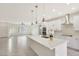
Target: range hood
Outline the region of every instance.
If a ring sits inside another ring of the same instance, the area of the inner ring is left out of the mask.
[[[63,35],[73,35],[74,33],[74,29],[73,25],[70,21],[70,14],[67,14],[65,17],[65,23],[61,24],[63,25],[61,26]]]

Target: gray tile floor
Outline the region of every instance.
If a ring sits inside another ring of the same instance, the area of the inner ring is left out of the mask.
[[[27,39],[24,40],[25,42],[22,42],[23,39],[21,38],[22,39],[10,38],[11,39],[5,38],[0,38],[0,56],[36,56],[35,52],[30,48],[27,48],[26,45],[26,41],[25,40]]]
[[[21,37],[17,39],[16,37],[12,37],[10,38],[0,38],[0,56],[37,56],[37,55],[32,49],[27,47],[26,44],[27,42],[25,41],[27,40]],[[78,51],[74,51],[74,50],[68,48],[68,53],[67,51],[69,57],[70,56],[79,56],[79,52]]]

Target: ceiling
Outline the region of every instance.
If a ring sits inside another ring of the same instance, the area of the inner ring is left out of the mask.
[[[45,17],[45,19],[48,19],[60,16],[65,14],[68,13],[74,12],[79,10],[79,4],[75,3],[70,4],[62,3],[37,3],[39,4],[33,3],[3,3],[5,4],[1,3],[0,4],[0,21],[4,21],[2,20],[10,22],[15,22],[13,23],[17,22],[17,23],[22,21],[27,22],[32,22],[36,20],[36,17],[38,21],[42,20],[43,17]],[[36,5],[38,5],[38,8],[35,8]],[[33,9],[33,13],[32,11]]]

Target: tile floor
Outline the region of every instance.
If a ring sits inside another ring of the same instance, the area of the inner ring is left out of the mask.
[[[26,44],[27,46],[26,42],[27,44],[26,39],[23,39],[26,37],[20,37],[17,39],[16,37],[12,37],[10,38],[0,38],[0,56],[37,56],[37,55],[32,49],[27,47]],[[71,50],[73,49],[68,48],[68,53],[67,51],[69,57],[70,56],[79,56],[79,52],[77,51]]]
[[[31,48],[27,48],[26,45],[26,40],[25,42],[26,38],[23,43],[23,39],[21,37],[18,39],[15,38],[17,37],[13,38],[13,37],[9,39],[7,38],[0,38],[0,56],[36,56],[36,55],[32,49]],[[24,38],[24,37],[23,36],[23,38]]]

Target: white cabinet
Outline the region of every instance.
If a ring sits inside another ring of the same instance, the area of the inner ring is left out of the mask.
[[[39,35],[39,25],[38,24],[34,24],[33,26],[32,24],[32,35]]]
[[[67,56],[67,40],[55,38],[54,37],[52,41],[49,40],[49,38],[43,38],[40,36],[33,36],[31,35],[27,37],[30,39],[31,43],[31,45],[30,43],[32,50],[33,48],[34,53],[35,51],[37,55],[42,56]]]
[[[9,27],[9,32],[8,30],[9,35],[7,36],[13,36],[18,34],[19,30],[19,25],[17,24],[10,24]]]
[[[68,47],[76,49],[79,49],[79,38],[78,37],[74,37],[70,39],[69,40]]]

